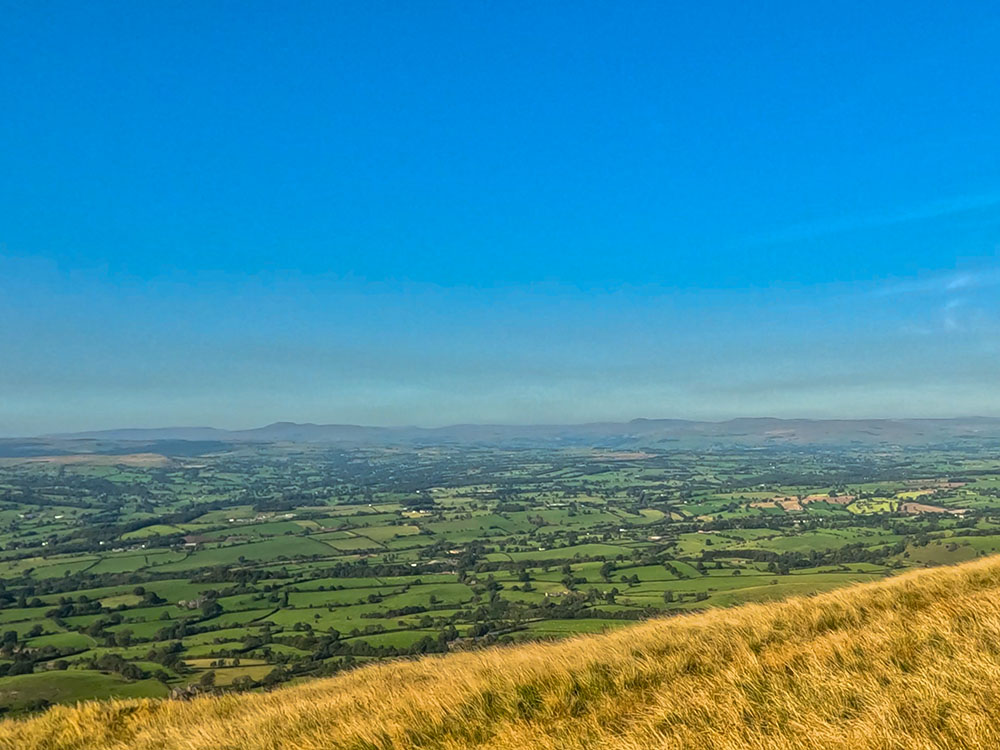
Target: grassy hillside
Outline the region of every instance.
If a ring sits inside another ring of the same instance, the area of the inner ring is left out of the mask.
[[[377,665],[334,678],[285,688],[269,694],[216,697],[185,702],[132,699],[55,708],[33,719],[0,723],[0,747],[42,750],[105,750],[123,748],[195,750],[445,748],[598,748],[605,749],[673,748],[777,750],[851,748],[1000,748],[1000,558],[990,558],[954,567],[919,572],[817,596],[655,621],[607,634],[562,641]]]

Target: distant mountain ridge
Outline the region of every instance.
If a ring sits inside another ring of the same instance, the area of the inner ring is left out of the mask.
[[[1000,418],[984,417],[929,419],[784,419],[763,417],[759,418],[739,418],[717,422],[676,419],[635,419],[628,422],[602,422],[562,425],[526,425],[460,424],[432,428],[412,426],[380,427],[345,424],[325,424],[280,422],[245,430],[229,430],[206,427],[129,428],[48,435],[41,439],[78,441],[85,440],[138,442],[179,441],[383,444],[438,443],[497,443],[530,442],[604,445],[651,444],[677,442],[751,444],[924,444],[965,439],[1000,438]]]

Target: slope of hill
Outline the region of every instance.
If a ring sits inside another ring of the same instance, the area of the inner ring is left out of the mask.
[[[299,750],[419,748],[546,748],[771,750],[856,748],[994,748],[1000,746],[1000,558],[990,558],[955,567],[916,572],[819,596],[653,621],[605,635],[378,665],[264,694],[205,697],[186,702],[137,699],[55,708],[36,718],[0,723],[0,747],[27,750],[103,750],[131,748],[146,750]]]

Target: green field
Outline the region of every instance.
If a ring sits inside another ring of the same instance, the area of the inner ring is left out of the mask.
[[[876,454],[853,449],[688,452],[668,447],[612,458],[588,447],[503,450],[495,447],[435,447],[398,450],[297,445],[244,447],[210,455],[172,457],[162,467],[0,462],[0,708],[17,713],[88,697],[164,694],[176,688],[192,691],[257,690],[312,675],[325,675],[373,660],[602,631],[650,617],[821,592],[920,566],[950,564],[1000,551],[1000,465],[989,448],[963,444],[961,451],[917,450]],[[930,510],[906,512],[903,502],[923,503]]]

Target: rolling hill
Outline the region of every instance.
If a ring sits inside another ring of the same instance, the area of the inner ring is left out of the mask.
[[[604,635],[381,664],[261,694],[228,695],[183,701],[132,699],[54,708],[35,718],[0,723],[0,747],[23,750],[326,750],[579,748],[610,750],[673,748],[725,750],[994,748],[1000,746],[1000,558],[987,558],[959,566],[914,572],[817,596],[651,621]]]
[[[465,424],[433,428],[415,427],[389,427],[281,422],[246,430],[227,430],[205,427],[179,427],[105,430],[47,436],[40,438],[0,441],[0,455],[8,442],[7,451],[35,452],[116,450],[123,443],[152,450],[159,442],[199,442],[216,446],[228,443],[335,443],[352,445],[519,444],[549,444],[624,447],[630,446],[787,445],[932,445],[974,439],[1000,440],[1000,418],[971,417],[947,419],[857,419],[853,420],[742,418],[716,422],[669,419],[637,419],[626,422],[604,422],[570,425],[511,425]]]

